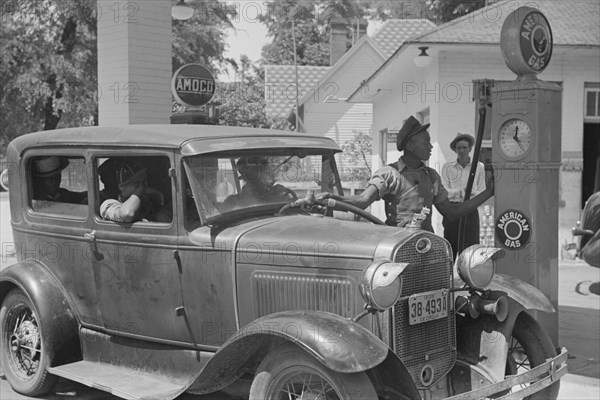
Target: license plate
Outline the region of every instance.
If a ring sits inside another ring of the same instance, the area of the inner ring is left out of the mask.
[[[409,324],[414,325],[446,317],[448,314],[448,290],[441,290],[439,291],[435,291],[412,295],[409,298]]]

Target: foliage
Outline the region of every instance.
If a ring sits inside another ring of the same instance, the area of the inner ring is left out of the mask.
[[[266,64],[285,65],[294,64],[294,38],[296,42],[296,61],[298,65],[307,65],[322,66],[329,65],[329,42],[330,24],[333,19],[345,21],[350,33],[358,19],[368,18],[382,20],[393,18],[405,19],[416,18],[426,18],[438,23],[446,22],[483,7],[493,0],[471,0],[467,1],[451,0],[410,0],[406,1],[390,0],[283,0],[267,3],[267,11],[259,19],[268,27],[268,34],[273,41],[263,47],[262,56]],[[350,47],[351,35],[348,35],[347,47]]]
[[[2,23],[0,29],[0,85],[3,89],[0,98],[0,125],[2,129],[1,143],[3,152],[9,140],[19,135],[28,132],[55,128],[59,123],[63,126],[84,125],[94,124],[97,118],[96,43],[96,2],[92,0],[58,2],[54,0],[4,0],[2,4]]]
[[[353,0],[282,0],[280,1],[267,3],[268,10],[259,19],[268,27],[268,35],[273,38],[272,42],[264,46],[262,52],[263,59],[266,64],[288,65],[294,64],[294,38],[296,42],[296,61],[298,65],[314,65],[318,66],[329,65],[329,24],[333,18],[345,18],[350,26],[355,18],[361,18],[366,14],[361,6],[361,1]]]
[[[427,0],[426,3],[428,7],[433,13],[434,21],[438,23],[444,23],[450,21],[479,9],[495,1],[487,0],[472,0],[468,1],[452,0]]]
[[[368,13],[369,17],[379,20],[396,19],[426,19],[435,20],[435,16],[427,3],[430,0],[410,0],[406,1],[392,0],[372,0],[370,1],[365,1],[365,7]]]
[[[233,83],[227,83],[219,85],[218,89],[212,101],[220,105],[219,110],[220,110],[219,125],[254,127],[261,128],[286,129],[288,126],[286,119],[277,119],[267,116],[266,111],[266,103],[264,93],[265,89],[264,80],[264,72],[258,67],[251,64],[247,56],[242,56],[239,64],[234,64],[238,76],[240,80]]]
[[[368,180],[372,173],[370,160],[372,153],[372,132],[354,131],[354,135],[353,139],[345,142],[342,146],[342,170],[340,171],[343,180],[353,180],[355,181]]]
[[[97,40],[96,27],[98,15],[108,15],[108,11],[99,9],[95,0],[2,0],[0,32],[0,86],[2,90],[0,98],[0,124],[2,128],[0,143],[3,154],[9,141],[24,133],[61,127],[92,125],[97,124],[98,107],[97,56]],[[225,28],[231,26],[230,17],[235,16],[235,9],[225,7],[215,0],[190,3],[196,10],[193,18],[187,21],[173,21],[173,42],[172,59],[173,69],[185,63],[196,62],[201,63],[216,73],[229,61],[224,58],[225,42]]]
[[[173,57],[173,72],[186,63],[199,63],[216,73],[223,68],[224,64],[233,62],[223,56],[226,46],[226,30],[233,27],[232,18],[236,17],[237,13],[235,7],[227,7],[222,3],[216,0],[203,0],[187,4],[194,9],[194,15],[189,19],[184,21],[172,19],[173,37],[172,47]]]

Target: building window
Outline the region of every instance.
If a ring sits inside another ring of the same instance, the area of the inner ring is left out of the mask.
[[[586,83],[585,86],[585,115],[584,115],[586,122],[600,122],[600,84],[596,83]]]

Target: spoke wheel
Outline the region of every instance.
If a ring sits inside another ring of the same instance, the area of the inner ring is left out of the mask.
[[[547,358],[551,358],[556,356],[556,351],[551,340],[535,319],[523,311],[517,318],[509,345],[508,356],[506,370],[506,375],[513,375],[525,372],[545,362]],[[525,398],[527,400],[552,400],[557,398],[560,384],[560,381],[557,382],[537,393]],[[511,389],[515,392],[527,385],[524,385]]]
[[[29,299],[18,290],[13,289],[6,297],[0,309],[1,338],[0,343],[0,353],[3,363],[4,372],[9,383],[14,390],[25,395],[36,396],[49,392],[57,381],[57,377],[48,374],[47,369],[50,361],[48,355],[44,353],[42,330],[35,310]]]
[[[260,364],[250,390],[250,400],[257,400],[369,400],[377,400],[377,395],[368,377],[365,372],[346,374],[338,373],[329,369],[294,345],[284,345],[268,354]]]

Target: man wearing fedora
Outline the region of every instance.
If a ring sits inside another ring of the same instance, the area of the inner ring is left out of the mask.
[[[457,155],[456,161],[446,163],[442,170],[442,182],[448,193],[448,198],[450,202],[454,204],[463,202],[465,197],[465,191],[470,174],[471,164],[470,153],[475,141],[474,137],[468,134],[459,132],[455,138],[450,142],[450,147]],[[463,248],[479,243],[479,214],[476,208],[472,213],[468,214],[464,219],[465,227],[464,229]],[[444,238],[450,242],[455,259],[458,251],[458,241],[460,220],[451,220],[444,217],[443,221],[444,231]],[[477,162],[477,166],[472,188],[471,198],[484,191],[486,187],[485,178],[485,168],[483,162]]]
[[[56,156],[48,156],[46,157],[39,157],[34,159],[32,164],[33,186],[33,199],[39,201],[57,202],[79,204],[83,203],[87,198],[87,192],[73,192],[61,187],[60,186],[62,178],[62,172],[69,164],[68,160],[64,158]]]
[[[471,212],[493,195],[494,187],[492,173],[488,177],[486,189],[477,196],[463,203],[452,204],[448,199],[448,194],[442,183],[440,175],[432,168],[426,166],[424,162],[430,158],[432,147],[429,134],[427,130],[430,124],[423,125],[411,115],[404,123],[397,136],[397,148],[404,153],[397,162],[381,168],[374,173],[363,192],[359,195],[347,196],[341,196],[325,192],[318,195],[319,199],[331,198],[349,203],[364,209],[377,200],[381,199],[385,200],[386,224],[394,226],[403,227],[410,222],[415,214],[421,213],[423,207],[430,208],[433,204],[445,218],[457,219]],[[430,215],[428,213],[420,228],[433,232]]]

